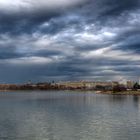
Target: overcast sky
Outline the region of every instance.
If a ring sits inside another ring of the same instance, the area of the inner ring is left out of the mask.
[[[138,80],[140,76],[140,0],[0,0],[0,83],[19,83],[31,80],[35,82],[44,81],[76,80],[119,80],[123,79],[132,80]]]

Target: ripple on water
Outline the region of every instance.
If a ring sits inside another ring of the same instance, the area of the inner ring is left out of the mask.
[[[140,136],[140,102],[139,97],[128,96],[124,96],[100,95],[88,93],[79,93],[67,91],[60,91],[56,92],[52,91],[44,92],[37,92],[19,92],[13,93],[9,92],[0,94],[0,140],[133,140],[139,140]]]

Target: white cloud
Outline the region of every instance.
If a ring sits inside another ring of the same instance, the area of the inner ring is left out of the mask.
[[[131,51],[116,50],[111,47],[105,47],[107,48],[103,48],[87,52],[81,53],[81,57],[82,56],[86,58],[92,58],[90,59],[95,58],[96,58],[96,57],[104,59],[109,58],[113,60],[115,60],[124,61],[122,60],[130,62],[133,61],[140,61],[140,57],[139,54],[136,54]]]
[[[0,60],[1,65],[2,64],[7,63],[5,64],[19,65],[17,66],[22,65],[20,66],[27,65],[31,65],[29,66],[34,65],[43,65],[47,64],[56,63],[60,61],[61,59],[61,57],[57,56],[49,57],[51,58],[47,57],[43,57],[35,56],[32,56],[28,57],[14,58],[10,59]]]
[[[38,0],[40,1],[32,0],[0,0],[0,11],[8,13],[11,12],[16,13],[14,12],[19,12],[23,11],[26,12],[40,10],[44,9],[47,10],[56,10],[56,8],[65,8],[76,5],[80,3],[86,1],[84,0]]]
[[[108,52],[111,48],[112,47],[106,47],[108,48],[103,48],[92,51],[81,53],[82,56],[86,58],[87,57],[88,58],[97,57],[101,57]]]

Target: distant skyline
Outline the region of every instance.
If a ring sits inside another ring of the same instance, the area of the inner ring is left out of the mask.
[[[37,1],[33,0],[0,0],[0,83],[21,83],[30,80],[34,82],[52,81],[87,80],[113,80],[117,81],[121,79],[132,80],[140,80],[140,0],[41,0]]]

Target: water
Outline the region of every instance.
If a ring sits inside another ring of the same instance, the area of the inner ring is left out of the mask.
[[[6,92],[0,93],[0,140],[140,140],[140,97],[136,96],[128,96],[120,95],[116,96],[110,95],[102,95],[92,94],[89,92],[57,91],[59,92],[53,91],[42,92],[40,91],[29,92]]]

